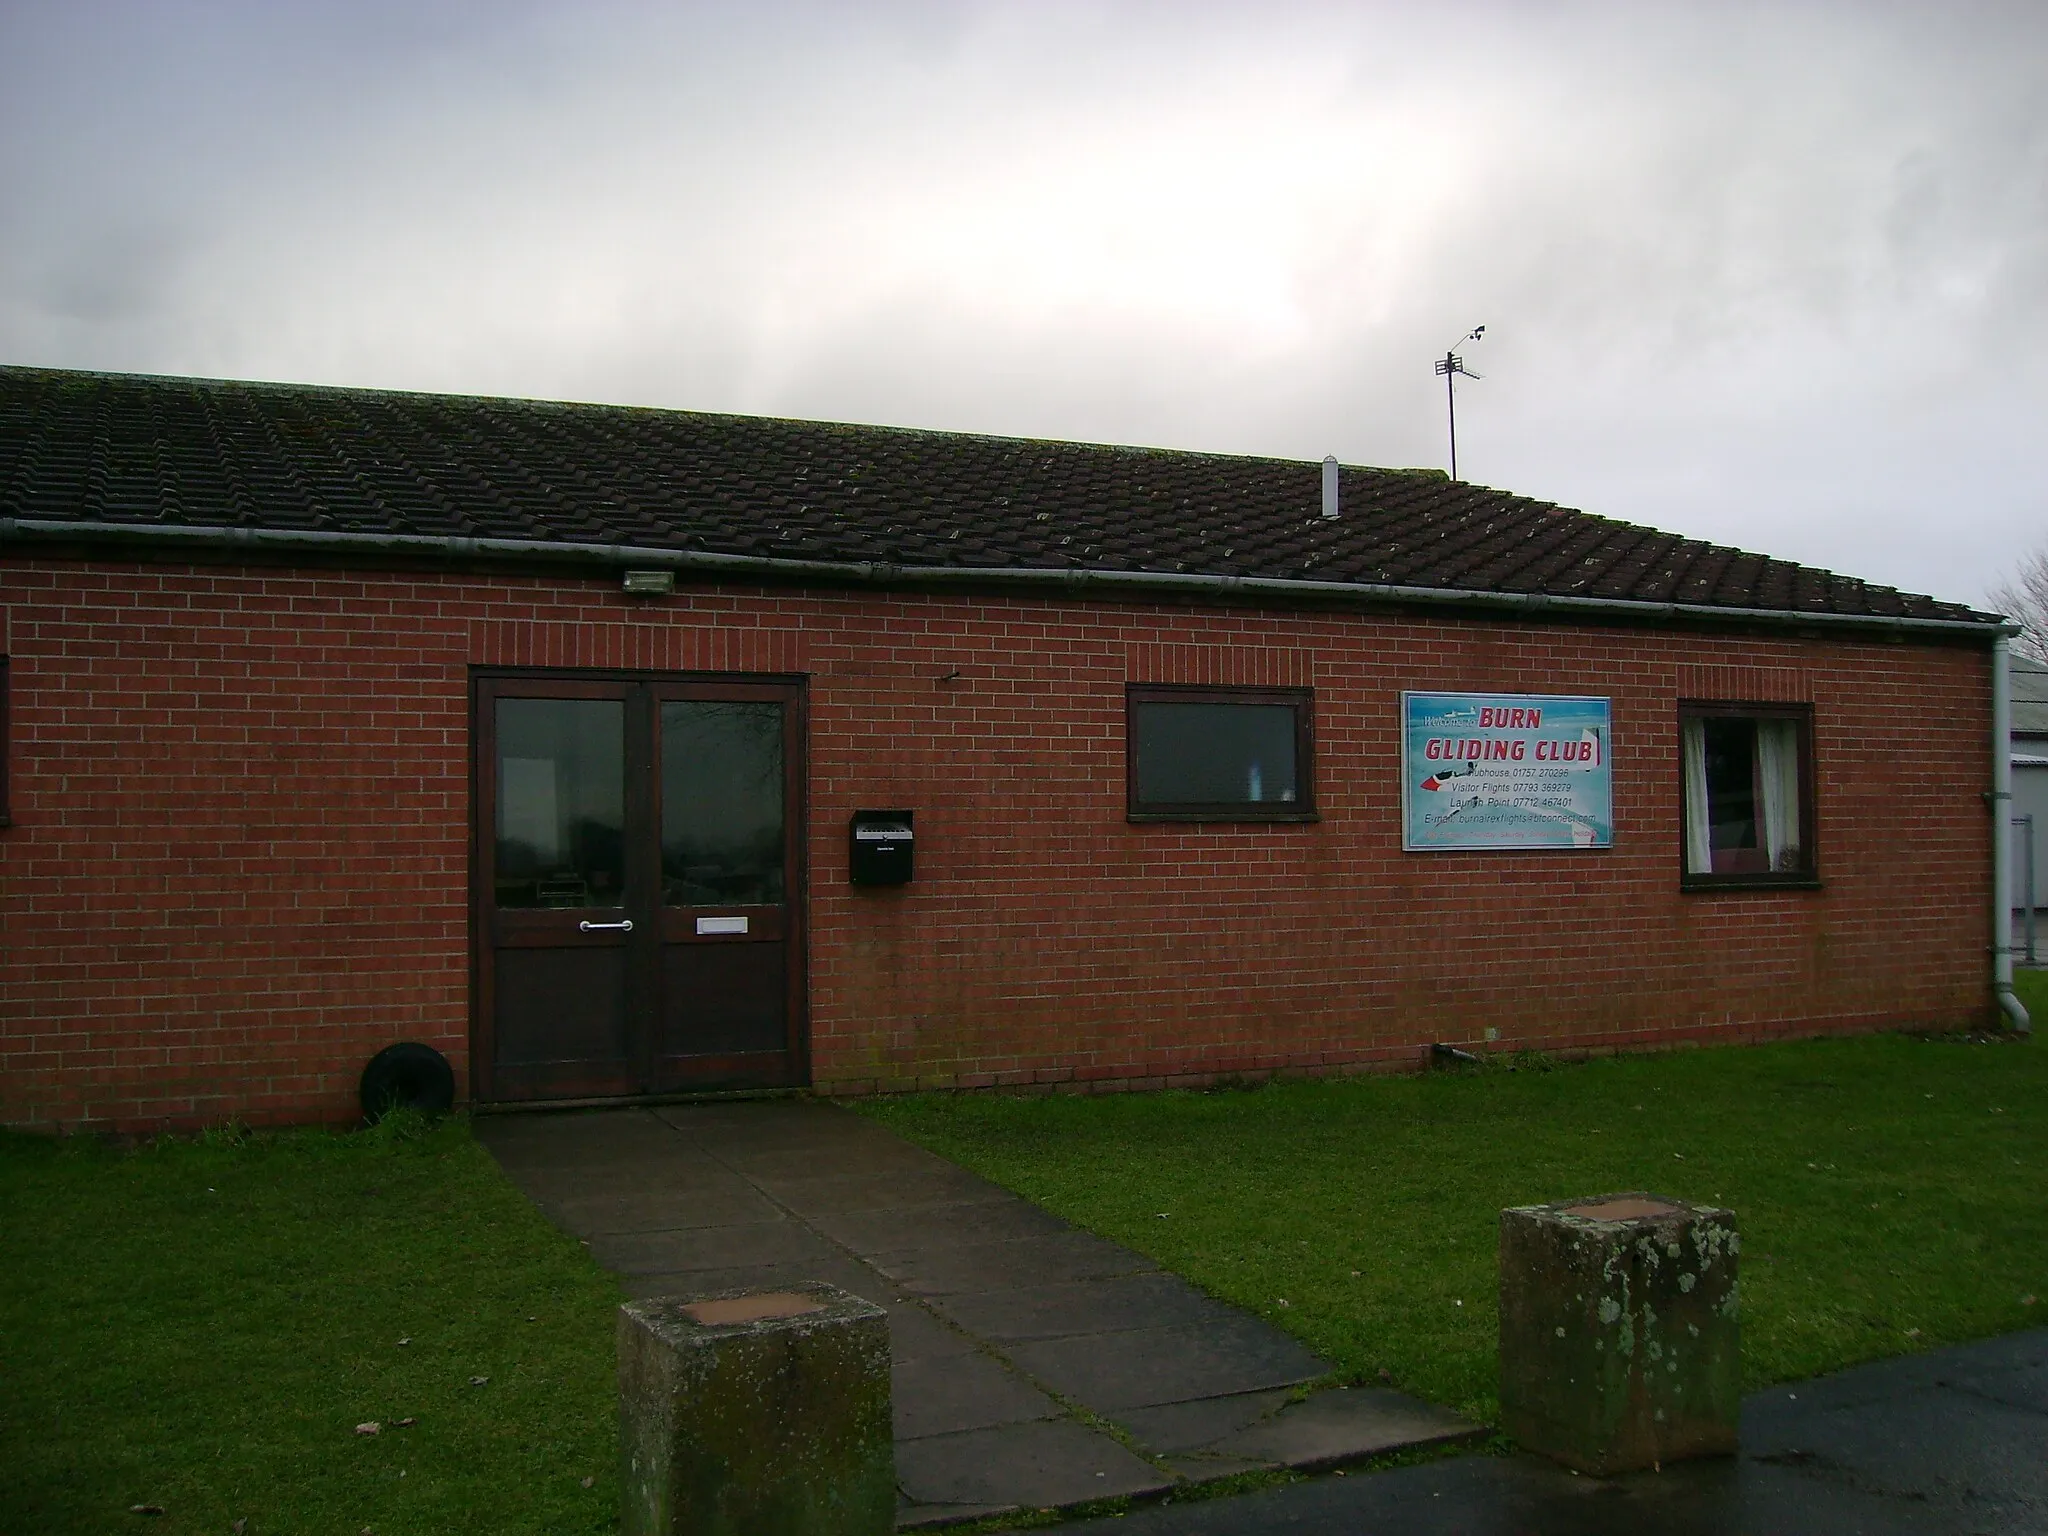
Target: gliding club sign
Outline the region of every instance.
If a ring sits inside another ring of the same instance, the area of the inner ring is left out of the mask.
[[[1402,693],[1404,850],[1413,851],[1469,849],[1586,849],[1612,846],[1611,700],[1591,697],[1406,692]]]

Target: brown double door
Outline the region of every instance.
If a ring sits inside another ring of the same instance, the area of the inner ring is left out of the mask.
[[[805,1081],[801,913],[803,691],[797,682],[656,676],[480,674],[475,683],[476,1096],[487,1101],[625,1096],[703,1089],[791,1086]]]

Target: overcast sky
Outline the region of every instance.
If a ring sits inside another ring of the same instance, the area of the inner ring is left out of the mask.
[[[1444,395],[1431,361],[1480,322],[1458,406],[1466,479],[1974,603],[2048,527],[2048,4],[1921,4],[979,4],[216,3],[0,0],[0,362],[583,399],[1400,465],[1445,463]]]

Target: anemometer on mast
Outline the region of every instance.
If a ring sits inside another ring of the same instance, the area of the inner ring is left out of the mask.
[[[1476,380],[1484,377],[1465,368],[1463,359],[1455,350],[1459,345],[1482,340],[1487,327],[1483,323],[1460,338],[1434,365],[1434,373],[1445,378],[1449,421],[1450,465],[1450,477],[1452,481],[1458,480],[1455,405],[1455,378],[1460,375]]]

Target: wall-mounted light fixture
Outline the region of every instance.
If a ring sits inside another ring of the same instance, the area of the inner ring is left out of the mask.
[[[654,569],[626,570],[623,580],[623,590],[626,596],[647,598],[665,596],[673,593],[675,582],[674,571]]]

